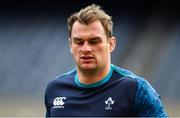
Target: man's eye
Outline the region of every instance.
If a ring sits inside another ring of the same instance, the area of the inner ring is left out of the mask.
[[[92,40],[88,42],[91,44],[97,44],[101,42],[101,40]]]
[[[84,43],[85,42],[81,41],[77,40],[79,41],[72,41],[76,44],[79,44],[80,45]]]

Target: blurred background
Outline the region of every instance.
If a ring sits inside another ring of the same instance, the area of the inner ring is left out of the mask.
[[[179,90],[180,78],[180,23],[179,4],[171,1],[156,2],[128,1],[119,2],[110,0],[95,1],[77,0],[60,0],[60,2],[50,1],[37,2],[29,1],[23,2],[13,1],[1,2],[0,7],[0,116],[35,116],[39,117],[44,116],[45,112],[44,101],[44,93],[48,82],[56,76],[72,69],[75,67],[74,62],[70,53],[68,42],[68,34],[66,22],[67,18],[72,12],[77,11],[81,8],[94,3],[101,5],[104,10],[113,17],[114,25],[114,35],[117,39],[117,46],[112,55],[112,63],[132,71],[136,74],[143,77],[148,80],[160,95],[166,110],[171,117],[180,116],[180,94]]]

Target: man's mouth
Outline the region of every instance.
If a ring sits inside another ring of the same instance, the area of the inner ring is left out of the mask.
[[[88,63],[94,60],[95,58],[92,56],[81,56],[80,59],[82,61]]]

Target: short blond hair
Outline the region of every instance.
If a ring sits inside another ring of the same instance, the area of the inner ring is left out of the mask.
[[[88,25],[89,24],[97,20],[101,22],[104,29],[107,37],[112,37],[113,32],[112,30],[113,26],[112,17],[110,16],[106,13],[105,12],[100,6],[93,4],[88,6],[84,8],[82,8],[79,12],[73,13],[73,14],[69,16],[68,21],[68,30],[70,38],[71,38],[71,33],[73,25],[76,21],[80,22],[80,23]]]

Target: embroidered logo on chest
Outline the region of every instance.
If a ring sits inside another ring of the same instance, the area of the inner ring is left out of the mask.
[[[64,109],[64,104],[65,104],[64,100],[66,100],[66,97],[56,97],[53,102],[53,106],[54,104],[53,108],[59,108]]]
[[[105,110],[112,110],[112,105],[115,103],[113,99],[111,98],[113,97],[109,97],[105,102],[106,106],[105,105]]]

